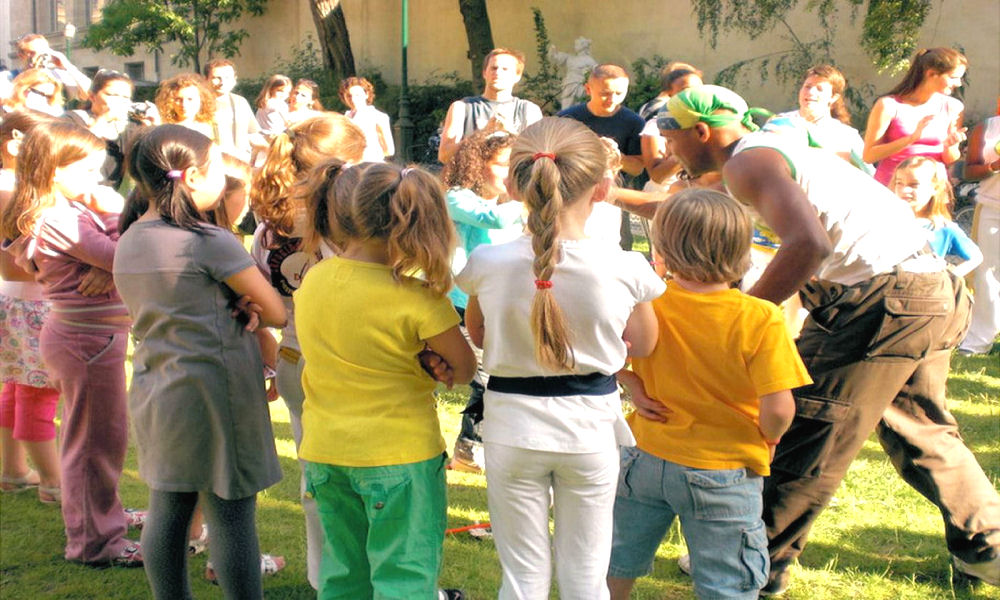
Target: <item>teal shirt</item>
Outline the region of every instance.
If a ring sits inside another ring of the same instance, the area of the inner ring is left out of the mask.
[[[507,241],[518,236],[523,230],[523,204],[514,201],[498,204],[494,201],[481,198],[470,189],[452,189],[447,192],[446,197],[449,215],[455,224],[459,239],[459,243],[453,263],[453,271],[456,275],[464,266],[468,256],[477,246]],[[455,286],[448,296],[457,308],[466,308],[468,296]]]

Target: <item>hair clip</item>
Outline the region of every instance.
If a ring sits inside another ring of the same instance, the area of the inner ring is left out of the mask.
[[[400,173],[400,177],[401,179],[408,175],[408,174],[416,169],[409,167],[402,169]]]
[[[503,138],[510,137],[512,134],[504,130],[498,130],[486,136],[486,140],[497,138]]]
[[[552,160],[556,160],[556,154],[549,152],[537,152],[532,157],[532,162],[537,161],[539,158],[546,157]]]
[[[168,179],[176,180],[181,178],[183,174],[181,170],[174,169],[170,170],[165,174]]]
[[[551,289],[553,286],[553,282],[550,280],[545,280],[535,279],[535,285],[536,289],[540,290],[547,289]]]

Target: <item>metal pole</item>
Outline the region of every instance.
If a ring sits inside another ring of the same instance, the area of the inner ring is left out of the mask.
[[[76,31],[76,27],[71,23],[67,23],[64,28],[65,48],[65,54],[68,60],[70,58],[72,41],[75,36]]]
[[[399,151],[398,156],[401,161],[408,163],[412,161],[413,130],[414,126],[410,118],[410,109],[408,95],[408,50],[409,38],[408,21],[409,5],[408,0],[401,0],[402,5],[401,38],[401,84],[398,115],[395,128]]]

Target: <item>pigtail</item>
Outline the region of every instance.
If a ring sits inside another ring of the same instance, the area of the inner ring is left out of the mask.
[[[536,288],[531,307],[531,327],[536,341],[535,356],[539,364],[554,371],[571,370],[575,364],[572,347],[572,337],[567,325],[565,317],[551,290],[551,278],[559,258],[558,237],[559,233],[558,216],[563,207],[563,200],[560,190],[561,174],[553,157],[540,157],[533,160],[527,185],[523,192],[523,200],[530,208],[527,225],[532,237],[532,246],[535,256],[532,267],[536,282]]]
[[[444,296],[452,286],[451,258],[456,242],[455,229],[448,215],[447,206],[442,187],[435,177],[419,169],[411,167],[401,170],[399,186],[389,199],[388,245],[390,264],[397,279],[418,273],[430,288]]]
[[[306,179],[296,186],[294,194],[297,201],[306,207],[306,222],[303,237],[303,251],[310,253],[317,251],[321,243],[325,242],[340,249],[348,239],[357,235],[350,218],[349,200],[353,185],[344,191],[344,180],[353,180],[356,185],[359,176],[360,169],[354,168],[348,169],[344,161],[334,158],[320,164],[310,171]]]
[[[263,221],[272,238],[292,238],[294,233],[294,215],[291,209],[289,192],[295,182],[299,169],[293,158],[294,144],[291,136],[295,133],[291,130],[278,134],[271,140],[264,163],[254,178],[251,189],[250,200],[251,208],[259,220]]]

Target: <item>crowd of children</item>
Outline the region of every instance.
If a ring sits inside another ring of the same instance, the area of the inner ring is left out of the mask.
[[[285,561],[260,552],[255,525],[256,494],[281,479],[267,403],[281,395],[288,408],[300,467],[309,583],[322,598],[464,599],[463,591],[438,588],[447,515],[446,468],[483,472],[501,574],[499,598],[547,599],[554,571],[561,598],[624,600],[650,567],[663,536],[679,518],[690,554],[681,561],[699,598],[750,598],[783,592],[810,530],[869,433],[876,432],[903,478],[941,508],[955,571],[1000,586],[1000,498],[962,441],[943,397],[950,356],[968,329],[969,298],[961,279],[987,260],[975,282],[980,337],[992,342],[1000,327],[996,256],[987,256],[949,219],[953,198],[946,169],[965,137],[959,102],[949,96],[966,69],[965,57],[944,48],[920,51],[903,83],[876,105],[864,140],[843,120],[843,74],[826,64],[806,73],[797,110],[779,116],[761,131],[745,101],[731,90],[702,83],[700,70],[680,62],[664,70],[663,92],[638,114],[623,107],[630,79],[620,65],[596,65],[584,86],[590,99],[550,117],[511,93],[525,66],[520,52],[497,48],[485,58],[483,94],[451,103],[444,124],[441,174],[384,161],[395,153],[388,117],[375,108],[372,83],[352,76],[339,87],[348,115],[322,111],[315,82],[272,76],[252,107],[233,92],[235,67],[222,60],[162,83],[155,114],[127,115],[118,104],[133,91],[127,77],[109,72],[94,78],[89,107],[68,120],[13,103],[0,124],[0,336],[2,492],[37,490],[39,501],[61,505],[68,560],[95,566],[143,566],[156,599],[192,598],[186,563],[193,543],[208,544],[211,576],[227,598],[262,598],[262,575],[279,571]],[[966,171],[984,182],[983,220],[996,215],[1000,128],[996,117],[973,131]],[[451,462],[442,436],[434,393],[438,384],[470,384],[472,392]],[[117,496],[131,423],[141,477],[149,487],[148,511],[125,510]],[[631,232],[628,211],[651,217],[652,260],[619,245]],[[638,192],[620,185],[619,172],[636,175],[646,169],[653,184]],[[778,306],[801,291],[806,324],[792,322],[800,304]],[[125,364],[129,334],[134,345],[131,385],[126,392]],[[54,418],[60,396],[62,415],[58,454]],[[126,538],[129,527],[141,527],[141,543]]]

